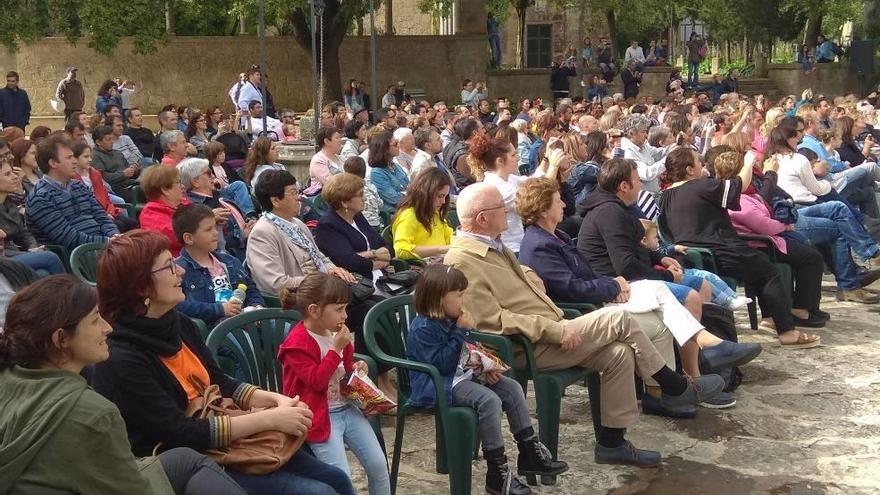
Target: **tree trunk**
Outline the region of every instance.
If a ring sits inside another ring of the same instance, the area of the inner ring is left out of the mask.
[[[615,13],[613,8],[610,8],[605,11],[605,15],[606,19],[609,29],[609,35],[611,47],[612,56],[612,60],[616,60],[618,55],[617,44],[617,35],[616,18]]]
[[[516,59],[519,68],[526,68],[526,55],[525,51],[526,41],[526,7],[522,8],[517,8],[516,10],[518,21],[516,53]]]
[[[331,0],[326,2],[323,18],[324,36],[321,36],[320,19],[316,19],[317,33],[316,44],[318,63],[318,69],[321,74],[321,80],[323,91],[320,96],[322,105],[332,101],[342,101],[341,71],[339,60],[339,53],[342,42],[348,30],[350,21],[345,19],[338,2]],[[312,52],[311,41],[311,26],[309,17],[308,6],[305,11],[298,9],[293,10],[290,18],[296,42],[311,56]],[[323,62],[321,55],[321,47],[323,43]],[[321,112],[319,107],[315,112]]]
[[[877,39],[880,35],[880,0],[867,0],[865,3],[863,13],[864,25],[861,31],[862,39]]]
[[[360,16],[357,20],[357,35],[360,36],[364,36],[364,19]]]
[[[726,40],[725,44],[726,48],[725,58],[725,65],[729,65],[732,61],[731,52],[731,42],[730,40]]]
[[[746,39],[745,52],[746,50],[746,63],[750,65],[753,61],[754,45],[751,40],[748,36]]]
[[[394,35],[393,12],[393,0],[385,0],[384,4],[385,10],[385,35]]]
[[[168,35],[173,35],[175,30],[174,21],[174,16],[170,0],[166,0],[165,5],[165,30]]]
[[[821,13],[815,13],[810,15],[806,24],[803,42],[810,50],[816,46],[818,34],[821,34],[821,28],[823,17]]]

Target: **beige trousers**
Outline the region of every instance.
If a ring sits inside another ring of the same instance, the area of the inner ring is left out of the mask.
[[[638,418],[638,412],[634,381],[634,375],[636,371],[643,377],[649,377],[667,365],[667,360],[672,354],[672,337],[668,330],[657,330],[662,323],[654,312],[638,316],[644,321],[648,332],[661,339],[660,344],[664,349],[664,354],[660,353],[645,332],[641,330],[636,318],[625,310],[615,307],[605,307],[570,321],[580,326],[583,337],[581,346],[566,352],[557,344],[536,344],[534,350],[538,369],[550,371],[575,367],[587,367],[601,372],[601,424],[606,427],[625,428],[633,424]]]

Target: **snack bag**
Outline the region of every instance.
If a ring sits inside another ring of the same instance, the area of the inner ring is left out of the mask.
[[[344,383],[343,394],[349,399],[356,402],[363,413],[367,416],[372,416],[382,414],[396,408],[397,404],[376,387],[365,371],[353,371]]]
[[[495,370],[501,373],[508,371],[510,367],[491,351],[478,343],[465,342],[463,349],[467,350],[468,354],[466,362],[463,364],[463,368],[474,370],[474,375],[478,377],[487,371],[491,371]]]

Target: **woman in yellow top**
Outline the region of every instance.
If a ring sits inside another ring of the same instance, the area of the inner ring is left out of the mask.
[[[450,202],[449,195],[451,181],[448,174],[437,168],[430,168],[420,172],[410,184],[404,198],[401,202],[392,224],[393,246],[397,257],[407,260],[419,259],[445,255],[450,245],[453,231],[446,220]]]

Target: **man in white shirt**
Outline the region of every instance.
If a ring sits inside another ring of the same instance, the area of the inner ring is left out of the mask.
[[[112,127],[115,140],[113,144],[113,149],[121,152],[125,159],[126,163],[130,164],[147,165],[152,163],[152,159],[146,160],[143,155],[133,141],[130,136],[124,134],[124,128],[122,118],[118,116],[113,116],[106,119],[104,124]]]
[[[251,131],[254,136],[259,136],[263,131],[263,106],[260,100],[253,100],[249,103],[248,108],[250,113]],[[274,141],[282,139],[284,135],[281,121],[268,116],[266,116],[266,129],[268,132],[267,136]]]
[[[236,107],[244,113],[248,109],[251,102],[255,100],[262,102],[262,95],[260,90],[261,78],[261,74],[260,69],[256,67],[252,67],[247,73],[247,80],[241,87],[238,92],[238,97],[236,101]]]
[[[639,72],[643,72],[646,59],[642,48],[638,45],[638,41],[633,40],[630,46],[626,49],[625,53],[624,64],[628,64],[630,60],[635,60],[637,64],[636,68]]]

